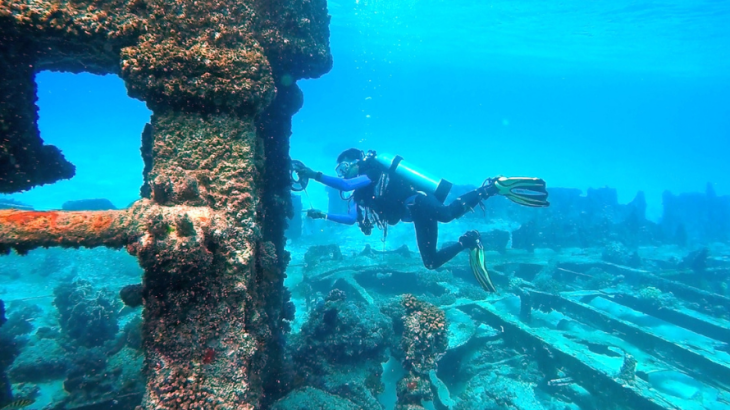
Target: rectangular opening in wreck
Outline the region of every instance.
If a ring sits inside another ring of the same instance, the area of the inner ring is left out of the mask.
[[[65,157],[77,168],[75,174],[71,179],[33,188],[28,191],[0,197],[20,201],[38,210],[61,209],[67,201],[96,200],[85,204],[70,204],[68,205],[100,208],[124,208],[139,198],[142,181],[143,162],[140,155],[141,135],[145,124],[149,122],[151,113],[143,102],[128,97],[123,81],[116,75],[95,75],[87,73],[74,74],[63,72],[42,71],[36,75],[37,90],[38,128],[46,145],[53,145],[60,149]]]
[[[0,258],[0,402],[6,391],[12,391],[12,397],[31,400],[34,408],[56,407],[77,408],[91,405],[112,406],[113,401],[127,409],[140,403],[144,387],[141,370],[143,358],[141,332],[142,315],[140,282],[143,272],[137,260],[125,250],[97,247],[76,249],[44,248],[32,250],[23,256],[13,252]],[[116,75],[75,74],[44,71],[36,75],[37,90],[38,128],[45,144],[57,146],[76,169],[75,177],[10,195],[0,195],[0,209],[92,211],[125,208],[140,197],[143,163],[140,154],[141,134],[151,114],[144,103],[128,97],[123,81]]]

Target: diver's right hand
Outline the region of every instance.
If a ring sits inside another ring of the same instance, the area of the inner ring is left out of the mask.
[[[315,179],[317,175],[317,172],[312,170],[311,168],[304,166],[297,170],[295,170],[298,174],[300,178],[302,178]]]
[[[314,209],[311,209],[307,211],[307,217],[308,217],[312,219],[325,219],[326,217],[326,213],[322,211]]]

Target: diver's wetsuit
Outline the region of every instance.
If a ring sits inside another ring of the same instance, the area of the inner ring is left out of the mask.
[[[438,223],[449,222],[462,216],[480,202],[481,198],[479,190],[471,191],[458,198],[448,205],[443,205],[432,195],[419,192],[400,177],[393,176],[379,195],[382,171],[376,166],[362,168],[357,178],[345,179],[319,174],[316,179],[326,185],[342,191],[354,191],[347,215],[327,214],[327,219],[346,224],[353,224],[363,219],[363,215],[359,212],[358,205],[375,213],[381,221],[393,225],[401,221],[414,223],[419,250],[425,266],[429,269],[435,269],[452,259],[465,248],[458,242],[447,245],[437,251]]]

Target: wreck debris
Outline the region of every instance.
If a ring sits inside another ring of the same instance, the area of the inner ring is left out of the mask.
[[[637,360],[631,355],[625,352],[622,366],[617,377],[618,379],[628,383],[635,381],[636,371]]]
[[[592,394],[617,406],[625,406],[629,408],[634,408],[664,410],[678,410],[679,408],[663,398],[658,393],[651,389],[645,381],[638,379],[635,384],[620,383],[594,359],[577,347],[568,339],[556,339],[552,337],[547,337],[537,330],[529,327],[510,315],[502,313],[489,304],[483,304],[478,307],[481,316],[491,326],[504,329],[504,339],[512,345],[524,347],[532,350],[536,360],[549,361],[551,366],[561,366],[571,376],[555,377],[559,379],[569,377],[578,382]]]
[[[651,352],[671,364],[693,376],[714,385],[725,386],[730,377],[730,363],[716,354],[710,355],[703,348],[695,346],[689,341],[674,342],[648,328],[646,329],[622,319],[614,317],[610,314],[585,303],[560,295],[552,295],[540,292],[533,292],[533,299],[542,306],[565,312],[579,319],[585,323],[592,324],[609,332],[617,332],[621,334],[623,339],[646,351]],[[583,296],[582,301],[590,300],[598,296]]]

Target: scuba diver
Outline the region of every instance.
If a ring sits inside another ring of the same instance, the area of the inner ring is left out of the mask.
[[[351,225],[357,223],[364,234],[370,235],[375,224],[387,234],[387,226],[402,222],[412,222],[415,228],[418,247],[426,269],[436,269],[452,259],[463,250],[469,249],[471,269],[480,284],[486,291],[496,292],[486,268],[484,250],[478,230],[465,232],[457,242],[437,249],[438,223],[447,223],[462,216],[491,196],[502,195],[519,204],[534,207],[546,207],[548,194],[543,180],[536,178],[488,178],[480,187],[462,195],[446,206],[444,202],[453,185],[449,181],[434,178],[405,161],[402,157],[351,148],[341,153],[337,158],[336,177],[312,170],[299,161],[292,161],[292,182],[294,190],[304,190],[309,179],[313,179],[325,185],[343,192],[353,192],[348,201],[348,214],[330,214],[311,208],[307,213],[308,218],[329,220],[339,223]],[[299,176],[298,180],[294,178],[294,172]]]

